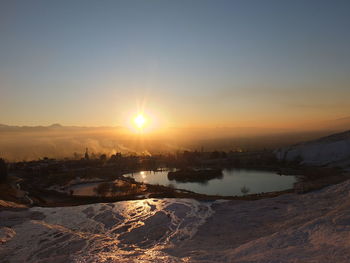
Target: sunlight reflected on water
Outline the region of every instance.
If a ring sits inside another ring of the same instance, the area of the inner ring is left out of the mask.
[[[133,178],[137,181],[152,184],[168,185],[172,184],[175,188],[189,190],[198,193],[213,195],[224,195],[226,196],[250,194],[266,192],[280,191],[293,188],[293,184],[298,180],[295,176],[290,176],[280,175],[275,172],[271,171],[236,169],[224,169],[221,177],[208,180],[204,180],[200,182],[179,182],[175,180],[169,180],[168,175],[168,171],[159,171],[155,172],[151,171],[142,171],[138,173],[129,174],[125,175]]]

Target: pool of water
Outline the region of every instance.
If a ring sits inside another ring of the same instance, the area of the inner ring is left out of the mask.
[[[175,180],[168,180],[168,171],[160,171],[156,172],[150,171],[143,171],[124,175],[135,179],[136,181],[151,184],[157,184],[166,186],[171,185],[175,187],[175,188],[189,190],[198,193],[211,195],[234,196],[238,196],[246,194],[250,194],[266,192],[280,191],[293,188],[293,185],[297,180],[296,176],[290,176],[280,175],[275,172],[270,171],[239,169],[224,169],[221,176],[210,180],[199,182],[179,182]]]
[[[69,188],[69,190],[71,190],[73,195],[84,196],[95,196],[97,195],[94,189],[100,184],[102,183],[100,182],[95,182],[91,183],[84,183],[78,184]]]
[[[121,180],[117,179],[113,181],[87,182],[78,184],[70,186],[68,190],[71,194],[79,196],[97,196],[98,194],[96,190],[100,184],[106,183],[110,184],[111,183],[119,187],[124,185],[124,180]],[[113,196],[117,194],[122,194],[126,192],[122,191],[122,190],[111,192],[109,188],[109,190],[104,191],[102,195],[105,196]]]

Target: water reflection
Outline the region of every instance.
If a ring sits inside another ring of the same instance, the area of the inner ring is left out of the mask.
[[[130,195],[141,194],[146,191],[146,185],[141,185],[131,182],[117,179],[113,181],[107,182],[89,183],[85,183],[73,186],[69,189],[71,190],[73,195],[82,196],[95,196],[112,197]]]
[[[125,175],[133,178],[137,181],[152,184],[157,184],[166,186],[170,184],[174,186],[175,188],[189,190],[198,193],[213,195],[217,195],[232,196],[232,195],[241,196],[247,194],[287,190],[293,188],[293,184],[298,180],[295,176],[278,175],[275,171],[250,170],[242,169],[224,169],[221,174],[210,179],[206,178],[195,181],[184,181],[180,179],[169,178],[167,170],[154,172],[146,171]]]
[[[298,180],[295,176],[291,176],[279,175],[275,172],[271,171],[236,169],[224,170],[216,174],[214,173],[209,176],[196,176],[193,178],[187,179],[180,176],[169,176],[169,170],[154,171],[143,171],[124,175],[135,179],[135,181],[156,185],[171,186],[172,188],[183,189],[203,194],[229,196],[242,196],[242,195],[285,190],[293,188],[293,184]],[[146,186],[120,180],[114,181],[101,183],[92,183],[77,185],[71,188],[74,195],[101,196],[118,196],[136,194],[146,194]]]
[[[147,179],[145,178],[147,177],[145,172],[143,171],[141,171],[140,174],[143,179]]]
[[[187,169],[185,170],[169,171],[167,176],[168,180],[173,181],[173,180],[179,183],[182,183],[195,182],[203,184],[207,184],[209,180],[215,179],[222,179],[223,175],[222,170],[220,169],[215,169],[197,170]]]

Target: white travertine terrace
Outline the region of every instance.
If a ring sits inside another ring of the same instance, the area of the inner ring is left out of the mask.
[[[304,195],[288,194],[273,198],[254,201],[228,201],[202,202],[186,199],[149,199],[138,201],[125,201],[116,203],[87,205],[74,207],[36,208],[0,212],[0,258],[6,262],[243,262],[339,262],[350,262],[350,180],[346,182]]]

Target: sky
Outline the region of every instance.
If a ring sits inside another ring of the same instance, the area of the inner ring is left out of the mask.
[[[48,125],[54,123],[85,126],[124,126],[141,108],[161,126],[250,127],[297,127],[318,121],[335,119],[350,116],[350,1],[275,0],[207,1],[203,0],[93,1],[32,1],[0,0],[0,123],[12,125]]]

